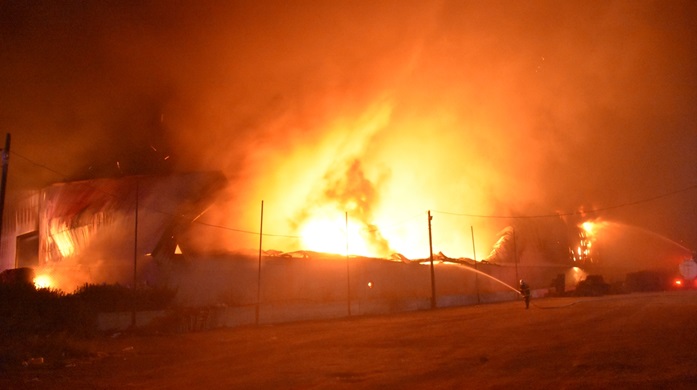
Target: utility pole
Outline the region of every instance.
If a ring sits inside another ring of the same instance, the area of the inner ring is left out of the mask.
[[[350,283],[349,260],[349,242],[348,219],[348,214],[349,213],[345,212],[345,219],[346,241],[346,262],[347,284],[347,300],[348,316],[351,316],[351,296]]]
[[[432,217],[429,209],[428,214],[428,223],[429,239],[430,265],[431,287],[431,308],[434,309],[436,308],[436,301],[435,282],[434,263],[433,259],[432,236],[432,232],[431,225]]]
[[[472,243],[473,247],[473,253],[474,265],[475,271],[477,270],[476,249],[475,246],[474,235],[473,226],[471,226]],[[475,285],[477,297],[477,304],[481,303],[480,301],[480,297],[478,279],[478,272],[476,272],[475,273]]]
[[[261,284],[261,273],[262,251],[263,225],[264,201],[262,199],[261,204],[260,231],[259,236],[259,244],[258,267],[258,273],[257,294],[257,298],[255,314],[255,322],[258,326],[259,322],[260,296]]]
[[[138,222],[139,200],[139,180],[136,176],[135,206],[134,225],[134,247],[133,270],[133,286],[132,290],[133,298],[133,303],[131,323],[131,327],[134,328],[136,327],[137,296],[136,290],[137,286],[137,267],[138,245]]]
[[[516,232],[514,228],[513,230],[513,239],[514,255],[515,271],[516,277],[515,281],[517,284],[520,279],[519,280],[518,267],[518,260],[517,249],[516,236]]]
[[[2,176],[0,184],[0,257],[2,254],[2,228],[4,217],[4,210],[6,187],[8,169],[11,137],[10,133],[7,133],[6,137],[5,146],[2,150]]]

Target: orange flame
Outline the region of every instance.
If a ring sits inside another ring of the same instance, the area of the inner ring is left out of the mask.
[[[53,279],[48,275],[46,274],[42,274],[36,276],[33,281],[34,285],[37,289],[50,288],[51,288],[55,287]]]

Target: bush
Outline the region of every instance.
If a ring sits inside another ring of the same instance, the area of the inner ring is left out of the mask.
[[[68,359],[88,354],[79,339],[98,334],[97,323],[97,313],[110,311],[151,310],[168,308],[173,299],[176,291],[159,288],[149,288],[133,290],[119,285],[84,285],[74,293],[67,295],[60,290],[44,289],[37,289],[30,283],[0,283],[0,373],[12,367],[16,367],[32,357],[42,357],[59,366]]]
[[[0,284],[0,329],[1,333],[42,333],[66,329],[66,319],[74,318],[76,313],[69,307],[70,303],[62,291],[46,289],[35,289],[33,285],[23,284]]]
[[[22,283],[18,284],[0,284],[0,333],[4,335],[21,334],[44,334],[58,332],[67,332],[78,335],[88,335],[96,332],[96,317],[99,312],[158,310],[168,308],[177,291],[161,288],[148,288],[133,290],[120,285],[94,284],[86,284],[72,294],[67,295],[60,290],[44,289],[37,289],[32,285]]]
[[[155,310],[164,309],[169,307],[177,291],[165,288],[155,288],[153,287],[141,288],[135,290],[118,284],[85,284],[76,290],[72,295],[78,300],[88,307],[97,312],[112,312],[137,310],[138,311]]]

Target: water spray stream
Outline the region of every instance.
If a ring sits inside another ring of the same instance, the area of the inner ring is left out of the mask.
[[[606,228],[610,229],[614,229],[616,231],[623,229],[629,231],[633,231],[647,236],[655,239],[684,252],[687,256],[691,255],[692,251],[688,248],[678,242],[667,237],[661,234],[642,227],[625,224],[617,222],[607,222]]]
[[[470,267],[465,267],[466,270],[473,272],[477,274],[482,275],[506,287],[510,289],[520,295],[520,291],[514,287],[488,274]]]
[[[515,292],[519,295],[521,295],[520,291],[514,287],[490,275],[478,270],[469,267],[465,267],[466,270],[477,273],[490,279],[502,285]],[[579,300],[572,302],[568,304],[557,306],[540,306],[532,303],[533,306],[540,309],[547,309],[564,308],[572,306],[580,302],[582,302]]]

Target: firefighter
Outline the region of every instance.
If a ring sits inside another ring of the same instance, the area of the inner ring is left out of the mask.
[[[520,285],[519,291],[522,297],[524,298],[526,309],[529,309],[529,306],[531,293],[529,285],[523,280],[521,278],[519,286]]]

